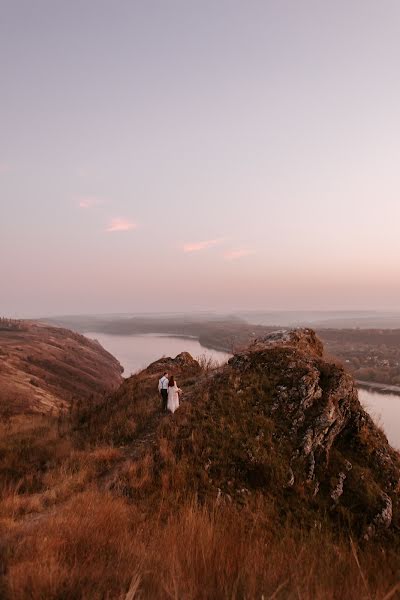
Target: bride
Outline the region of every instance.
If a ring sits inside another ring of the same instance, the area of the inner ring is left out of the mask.
[[[168,402],[167,406],[168,410],[174,413],[179,406],[179,393],[183,391],[178,387],[172,375],[169,380],[168,387]]]

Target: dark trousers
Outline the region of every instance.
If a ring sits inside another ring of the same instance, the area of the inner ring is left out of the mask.
[[[161,389],[162,406],[162,410],[167,412],[168,393],[168,390],[166,389]]]

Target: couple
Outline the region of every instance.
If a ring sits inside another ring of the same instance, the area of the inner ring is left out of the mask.
[[[163,375],[160,379],[158,385],[158,389],[162,399],[162,410],[165,411],[170,410],[173,414],[179,406],[179,393],[183,391],[179,388],[172,375],[168,380],[168,373],[165,371]]]

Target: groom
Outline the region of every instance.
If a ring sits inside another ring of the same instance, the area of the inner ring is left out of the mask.
[[[162,409],[163,411],[167,411],[168,396],[168,384],[169,382],[168,377],[168,373],[164,372],[163,376],[160,379],[158,385],[158,390],[161,396],[162,402]]]

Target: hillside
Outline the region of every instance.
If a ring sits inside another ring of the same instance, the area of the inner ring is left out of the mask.
[[[201,497],[226,496],[242,504],[245,496],[257,492],[269,495],[272,491],[286,510],[311,518],[327,513],[335,524],[350,524],[355,534],[367,537],[379,530],[380,534],[400,530],[399,504],[400,456],[389,445],[386,438],[359,403],[354,380],[343,368],[325,359],[322,343],[310,329],[288,332],[284,331],[269,334],[229,360],[228,365],[198,378],[199,365],[186,352],[175,359],[161,359],[140,374],[140,385],[145,395],[155,387],[158,374],[166,369],[184,377],[184,403],[174,417],[163,423],[157,435],[168,449],[172,464],[164,459],[158,442],[152,455],[152,462],[158,475],[148,489],[155,492],[160,484],[172,478],[178,462],[185,495],[189,489]],[[125,402],[135,396],[136,378],[130,378],[122,386],[111,403],[91,415],[91,426],[98,436],[102,426],[107,426],[122,411],[126,417]],[[104,441],[118,443],[127,442],[119,427],[117,435],[108,429]],[[147,411],[141,409],[139,413],[143,419]]]
[[[3,595],[7,598],[182,598],[194,600],[218,598],[301,598],[308,599],[399,598],[400,523],[399,504],[400,457],[360,405],[352,377],[340,366],[326,358],[322,343],[309,329],[270,333],[232,357],[227,365],[215,369],[212,364],[200,364],[187,353],[161,359],[127,380],[113,393],[76,405],[61,419],[41,418],[28,424],[14,419],[2,432],[0,447],[0,477],[2,495],[0,502],[0,555],[3,559]],[[175,375],[183,392],[181,406],[174,415],[162,415],[156,389],[158,376],[165,370]]]
[[[120,363],[97,343],[69,330],[23,321],[18,322],[3,320],[0,323],[0,410],[2,414],[29,412],[49,413],[68,406],[72,400],[84,401],[93,396],[98,397],[118,387],[122,380]]]
[[[206,315],[202,318],[188,315],[173,316],[147,316],[125,317],[109,316],[99,317],[81,316],[61,317],[47,320],[49,324],[66,327],[81,332],[95,332],[122,335],[129,335],[147,333],[161,333],[173,335],[196,337],[204,347],[231,353],[238,352],[256,339],[264,336],[278,328],[276,326],[253,324],[240,319],[221,316],[212,319]],[[332,328],[334,320],[330,328],[322,326],[316,330],[326,349],[333,356],[338,357],[346,363],[346,367],[357,380],[378,384],[400,386],[400,329],[388,329],[364,327],[360,328],[350,328],[349,323],[345,322],[347,329]],[[274,319],[285,314],[279,312]],[[387,321],[385,326],[390,327],[391,322]]]

